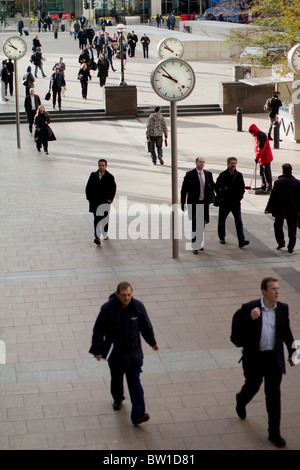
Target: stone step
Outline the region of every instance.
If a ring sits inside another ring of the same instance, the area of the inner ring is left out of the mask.
[[[55,110],[49,112],[51,121],[52,122],[82,121],[87,120],[106,120],[139,118],[148,117],[153,111],[155,106],[146,106],[142,107],[138,107],[138,111],[137,116],[133,115],[125,115],[107,116],[104,109],[67,110],[63,110],[60,112]],[[217,104],[210,104],[206,105],[177,105],[177,115],[185,116],[216,114],[222,114],[222,108]],[[15,123],[15,112],[0,113],[0,124],[11,124]],[[166,116],[170,115],[170,106],[162,106],[161,109],[162,115]],[[20,112],[20,123],[27,123],[26,112]]]

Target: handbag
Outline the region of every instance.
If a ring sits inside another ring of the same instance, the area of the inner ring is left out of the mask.
[[[48,101],[51,99],[51,93],[52,92],[48,91],[45,96],[45,100]]]
[[[120,51],[118,51],[115,56],[117,59],[120,59],[121,57]]]
[[[26,88],[28,85],[28,80],[26,79],[24,79],[22,83]]]
[[[48,124],[47,126],[47,140],[50,141],[55,141],[56,139],[56,138],[52,130]]]

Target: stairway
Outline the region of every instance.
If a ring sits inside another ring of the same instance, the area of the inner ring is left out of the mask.
[[[154,105],[152,106],[146,106],[138,107],[138,111],[137,116],[131,115],[107,116],[104,109],[88,109],[83,110],[81,109],[75,110],[49,111],[51,122],[59,122],[103,120],[129,119],[140,118],[147,118],[150,114],[154,112]],[[177,116],[194,116],[214,114],[222,114],[222,108],[217,104],[210,104],[206,105],[177,105]],[[14,124],[16,121],[14,112],[9,112],[5,113],[0,113],[0,124]],[[161,111],[162,115],[168,117],[170,114],[170,106],[162,106]],[[20,112],[20,123],[24,123],[27,122],[26,112]]]

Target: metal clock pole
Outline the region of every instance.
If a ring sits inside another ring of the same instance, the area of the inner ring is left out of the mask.
[[[171,135],[171,162],[172,184],[172,255],[174,259],[178,258],[179,252],[178,229],[178,214],[177,210],[178,198],[178,175],[177,152],[177,101],[170,101],[170,113]]]
[[[19,98],[18,79],[18,60],[14,60],[15,84],[15,94],[16,114],[16,119],[17,139],[17,147],[20,148],[21,148],[20,132],[20,125],[19,106]]]

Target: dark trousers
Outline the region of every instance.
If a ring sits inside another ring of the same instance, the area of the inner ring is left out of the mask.
[[[297,216],[293,217],[288,217],[286,218],[288,230],[288,240],[289,238],[288,249],[289,249],[293,250],[296,244],[297,236]],[[284,231],[283,232],[284,217],[275,217],[274,226],[274,228],[275,238],[279,246],[285,246]]]
[[[48,152],[48,140],[45,138],[41,139],[43,138],[38,137],[36,141],[36,147],[39,151],[43,146],[45,152]]]
[[[143,45],[143,54],[145,59],[147,57],[148,59],[148,53],[149,49],[148,45]]]
[[[202,248],[203,248],[204,238],[205,217],[204,216],[204,200],[199,202],[193,208],[192,219],[192,249],[194,250],[198,250]],[[201,219],[202,216],[202,221]]]
[[[150,136],[150,149],[152,157],[152,161],[156,164],[157,156],[162,158],[163,155],[162,148],[163,139],[162,136]],[[156,154],[155,149],[155,145],[157,149],[157,155]]]
[[[131,367],[126,367],[121,364],[109,364],[110,368],[111,376],[111,393],[113,398],[115,402],[120,402],[124,400],[124,387],[123,383],[124,375],[125,373],[126,378],[132,406],[131,414],[131,418],[133,421],[145,413],[145,407],[144,394],[143,389],[140,382],[140,377],[142,362],[139,365]]]
[[[59,109],[61,108],[61,88],[54,87],[52,88],[53,100],[53,107],[55,107],[56,103],[56,98],[57,98]]]
[[[29,131],[32,132],[34,120],[36,112],[36,110],[32,110],[34,111],[28,111],[27,114],[27,118],[29,126]]]
[[[87,98],[88,84],[88,82],[86,81],[81,80],[82,93],[82,97],[85,98]]]
[[[101,234],[105,237],[106,237],[108,232],[109,216],[109,210],[105,210],[101,211],[97,209],[97,210],[94,214],[94,237],[99,239]],[[106,207],[110,208],[110,204],[103,204],[104,208],[103,209],[107,208]]]
[[[245,383],[242,388],[238,397],[238,401],[240,404],[247,405],[259,390],[264,379],[267,412],[269,421],[269,434],[275,436],[279,434],[280,427],[281,407],[281,397],[280,386],[282,378],[282,372],[277,362],[273,351],[268,351],[266,352],[257,352],[244,354],[242,363],[245,377]]]
[[[107,76],[100,76],[99,79],[100,87],[101,87],[105,86],[106,82]]]
[[[264,189],[271,189],[272,187],[272,181],[271,162],[260,165],[260,171],[261,183],[261,187]]]
[[[226,220],[230,212],[231,212],[234,218],[237,236],[240,245],[245,241],[245,239],[242,220],[241,215],[241,207],[240,202],[238,205],[232,206],[226,206],[221,204],[219,208],[218,225],[218,235],[220,240],[224,240],[226,236],[226,227],[225,229]]]

